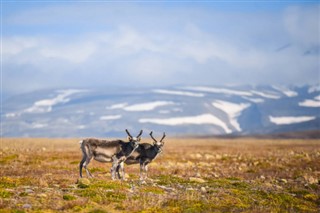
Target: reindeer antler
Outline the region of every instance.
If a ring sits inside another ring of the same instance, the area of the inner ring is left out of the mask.
[[[163,136],[160,141],[161,143],[162,141],[166,136],[165,132],[164,131]]]
[[[142,135],[143,131],[144,130],[141,130],[137,137],[138,138]]]
[[[133,138],[127,129],[125,129],[125,130],[129,137]]]
[[[157,140],[153,137],[152,133],[153,135],[153,131],[151,131],[150,134],[151,138],[155,141],[153,142],[157,142]]]

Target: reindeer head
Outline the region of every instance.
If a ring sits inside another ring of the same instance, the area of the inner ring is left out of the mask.
[[[153,141],[153,145],[157,147],[158,148],[158,152],[162,152],[162,147],[164,144],[163,140],[166,136],[164,132],[163,135],[163,136],[160,141],[158,141],[154,138],[152,134],[153,134],[152,130],[150,133],[150,135],[154,142]]]
[[[132,137],[128,130],[127,129],[125,130],[128,135],[128,138],[129,142],[133,143],[133,145],[135,149],[139,146],[139,142],[141,141],[141,136],[143,132],[143,130],[141,130],[139,134],[135,137]]]

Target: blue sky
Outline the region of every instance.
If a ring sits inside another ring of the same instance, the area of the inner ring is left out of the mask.
[[[298,1],[245,1],[177,2],[156,2],[70,1],[2,1],[2,63],[3,91],[10,94],[26,92],[39,89],[69,87],[140,86],[195,85],[265,84],[311,84],[319,82],[319,69],[320,37],[319,33],[320,7],[319,1],[302,2]]]

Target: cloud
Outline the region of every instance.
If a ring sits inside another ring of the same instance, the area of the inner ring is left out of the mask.
[[[319,46],[319,6],[288,6],[284,10],[261,13],[224,10],[199,6],[194,8],[184,6],[178,7],[165,7],[161,4],[126,4],[97,3],[93,4],[47,4],[10,13],[4,17],[3,55],[3,65],[4,89],[8,91],[26,89],[52,87],[82,87],[131,84],[136,85],[195,84],[222,84],[226,83],[247,84],[257,83],[274,84],[310,83],[315,82],[319,73],[319,54],[303,55],[307,51]],[[21,83],[25,84],[22,88],[13,86]],[[16,30],[21,28],[30,30]]]
[[[320,11],[320,5],[310,7],[306,7],[292,6],[287,8],[284,14],[284,21],[285,27],[291,39],[296,43],[302,45],[310,46],[315,45],[319,45],[319,39],[320,33],[319,29]]]

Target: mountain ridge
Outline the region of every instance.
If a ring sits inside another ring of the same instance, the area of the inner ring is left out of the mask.
[[[197,136],[214,135],[238,135],[273,134],[285,132],[316,130],[320,129],[320,85],[290,86],[275,86],[261,85],[251,86],[247,85],[227,86],[196,86],[181,85],[175,86],[142,88],[136,87],[101,89],[53,89],[41,90],[11,97],[4,101],[1,117],[2,123],[2,137],[83,137],[87,136],[104,137],[119,137],[124,135],[124,129],[131,129],[136,132],[142,129],[146,131],[165,132],[173,136],[193,135]]]

